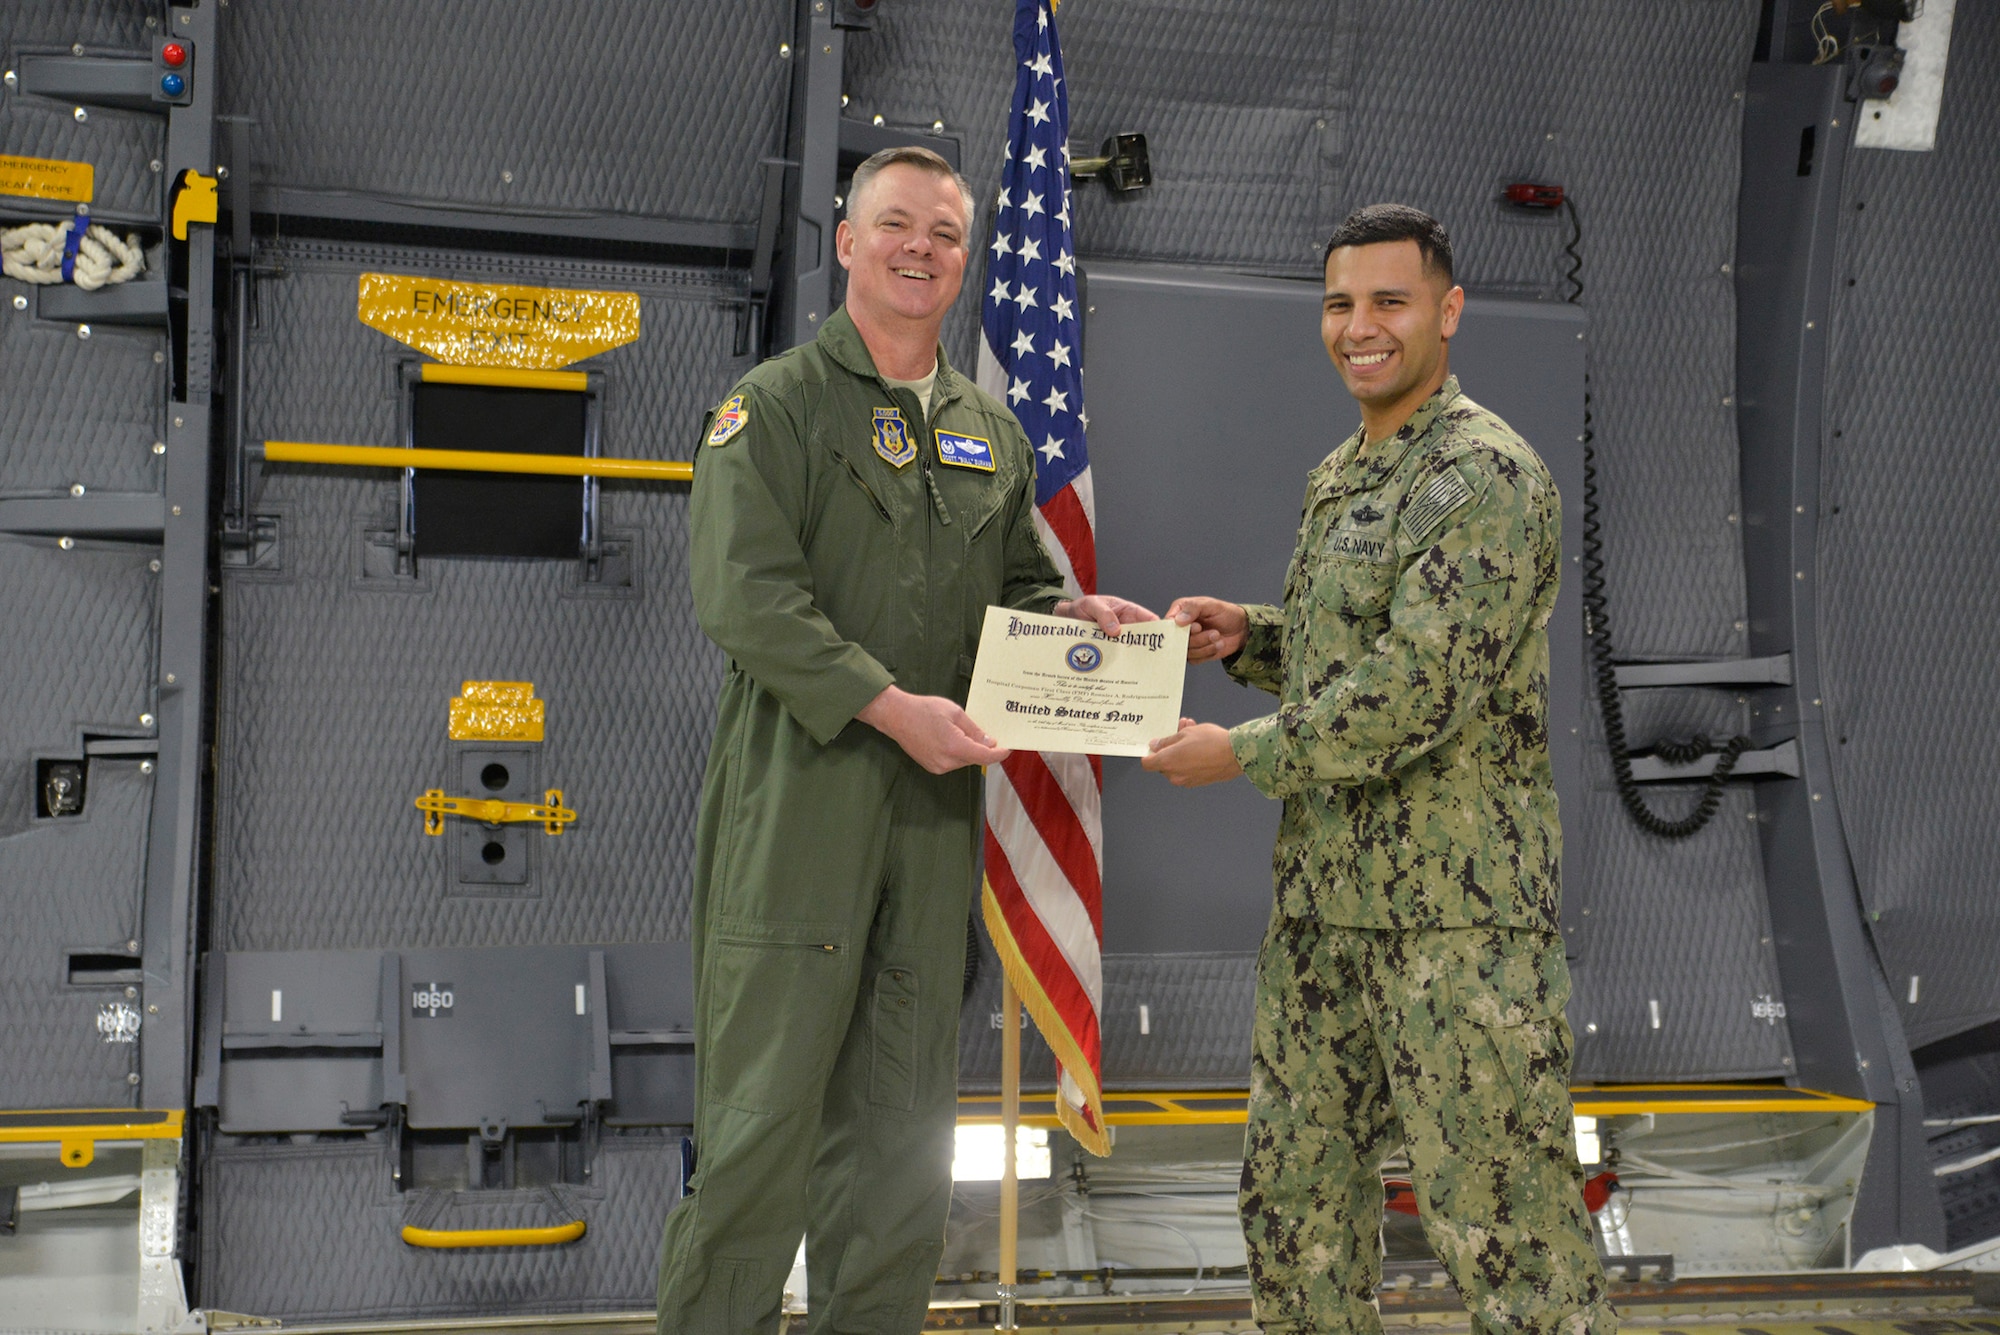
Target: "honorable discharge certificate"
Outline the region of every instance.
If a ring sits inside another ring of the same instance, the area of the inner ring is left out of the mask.
[[[1186,669],[1188,629],[1169,620],[1125,625],[1117,638],[1105,636],[1093,623],[991,607],[987,608],[966,711],[1002,748],[1131,756],[1146,755],[1149,741],[1177,730]]]

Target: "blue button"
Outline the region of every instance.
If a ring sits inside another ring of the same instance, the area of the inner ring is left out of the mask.
[[[167,73],[161,79],[160,83],[161,91],[169,97],[178,97],[186,90],[186,82],[182,75],[175,73]]]

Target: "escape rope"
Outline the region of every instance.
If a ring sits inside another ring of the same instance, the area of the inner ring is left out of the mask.
[[[59,224],[30,224],[0,230],[0,267],[8,277],[33,284],[57,284],[69,281],[82,290],[95,290],[107,285],[126,282],[144,271],[146,258],[135,234],[121,239],[103,225],[91,225],[82,214]]]

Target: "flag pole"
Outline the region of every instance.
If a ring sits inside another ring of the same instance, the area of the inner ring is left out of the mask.
[[[999,1303],[998,1331],[1016,1331],[1015,1299],[1018,1259],[1018,1174],[1016,1146],[1020,1114],[1021,1056],[1021,1002],[1011,979],[1003,970],[1002,999],[1003,1045],[1002,1083],[1003,1173],[1001,1181],[998,1297]]]

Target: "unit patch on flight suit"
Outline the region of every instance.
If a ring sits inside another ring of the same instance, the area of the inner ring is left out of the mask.
[[[706,442],[711,448],[725,443],[747,425],[748,417],[743,395],[737,394],[726,401],[717,411]]]
[[[983,438],[940,430],[935,433],[939,461],[946,465],[993,472],[996,468],[990,441]]]
[[[916,446],[898,409],[893,407],[875,407],[873,411],[873,433],[875,450],[886,462],[899,469],[912,461],[916,454]]]

